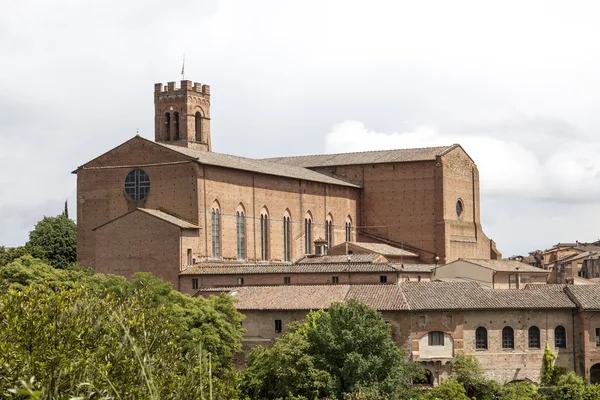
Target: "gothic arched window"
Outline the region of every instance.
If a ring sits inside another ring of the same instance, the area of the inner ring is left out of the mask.
[[[283,229],[284,251],[284,261],[288,262],[291,261],[291,233],[290,218],[288,214],[283,217]]]
[[[268,215],[264,211],[260,217],[260,223],[261,223],[260,227],[261,235],[261,257],[263,261],[268,261]]]
[[[333,244],[333,217],[329,213],[326,220],[326,240],[328,248],[331,248]]]
[[[236,211],[236,226],[237,248],[237,260],[245,260],[245,219],[243,211]]]
[[[310,216],[306,216],[304,225],[305,233],[305,254],[312,254],[312,220]]]
[[[220,211],[217,207],[213,207],[211,214],[212,240],[212,255],[214,259],[220,259]]]

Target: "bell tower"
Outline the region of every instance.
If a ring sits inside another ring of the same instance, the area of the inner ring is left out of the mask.
[[[180,88],[176,88],[176,82],[170,82],[165,86],[161,83],[156,83],[154,91],[155,117],[155,141],[203,151],[211,151],[210,120],[210,86],[186,80],[182,80]]]

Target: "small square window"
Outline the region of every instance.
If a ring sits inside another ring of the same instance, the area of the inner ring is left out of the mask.
[[[243,285],[244,283],[244,279],[243,277],[239,277],[237,280],[238,285]]]
[[[339,282],[339,277],[337,276],[332,276],[332,284],[338,284]]]
[[[420,326],[425,326],[426,322],[426,317],[424,315],[420,315],[418,318],[418,322]]]
[[[282,331],[282,321],[280,320],[275,320],[275,333],[281,333]]]
[[[596,346],[600,347],[600,328],[596,328],[595,331]]]
[[[433,332],[429,332],[428,341],[428,345],[431,346],[444,346],[444,333],[439,331],[435,331]]]
[[[453,321],[453,316],[451,314],[447,314],[446,313],[445,318],[446,325],[452,325]]]
[[[380,283],[387,283],[387,276],[385,275],[381,276],[380,277]]]
[[[291,282],[291,278],[289,277],[284,277],[284,284],[289,285]]]
[[[192,289],[198,289],[198,279],[192,279]]]

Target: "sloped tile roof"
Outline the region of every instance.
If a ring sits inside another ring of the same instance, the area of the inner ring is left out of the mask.
[[[332,154],[269,158],[264,160],[275,163],[309,168],[316,167],[368,164],[387,163],[395,163],[417,161],[426,161],[435,160],[437,156],[440,156],[459,146],[457,145],[450,146],[388,150]]]
[[[393,263],[395,264],[391,264],[400,272],[432,272],[433,270],[436,266],[436,264],[407,264]]]
[[[278,164],[263,160],[259,160],[219,153],[202,151],[163,143],[156,143],[159,145],[170,149],[193,158],[198,162],[202,164],[210,165],[248,171],[265,174],[305,180],[337,185],[359,188],[361,186],[298,166]]]
[[[138,208],[136,209],[150,215],[151,215],[164,221],[178,226],[185,229],[199,229],[199,226],[196,225],[184,220],[156,209]]]
[[[233,289],[230,294],[233,298],[237,300],[235,307],[239,310],[311,310],[315,309],[328,308],[331,303],[335,301],[344,301],[349,290],[350,285],[335,285],[327,286],[324,285],[320,286],[246,286]]]
[[[592,310],[600,310],[600,285],[595,284],[593,285],[569,285],[566,290],[571,294],[573,298],[583,309]]]
[[[325,273],[366,272],[396,272],[396,270],[391,264],[385,263],[331,263],[281,264],[220,264],[216,264],[208,263],[206,264],[197,264],[190,266],[182,271],[179,275],[229,275],[264,274]]]
[[[347,297],[347,299],[355,299],[379,311],[408,310],[409,308],[402,290],[398,285],[354,285],[350,287]]]
[[[456,310],[461,309],[470,310],[493,309],[556,309],[575,308],[574,304],[564,292],[553,290],[541,290],[487,289],[473,282],[450,282],[435,281],[431,282],[406,282],[399,285],[402,289],[411,310]]]
[[[354,242],[349,242],[349,244],[356,246],[369,251],[387,256],[397,256],[418,257],[418,254],[396,247],[383,243]]]
[[[518,271],[522,272],[543,273],[548,274],[548,271],[540,268],[534,267],[524,263],[518,261],[508,260],[496,260],[474,259],[470,259],[462,258],[458,261],[465,261],[474,264],[497,271],[512,272]]]
[[[175,216],[156,209],[136,208],[136,209],[125,214],[119,216],[93,229],[99,229],[108,225],[116,221],[133,213],[137,212],[141,212],[159,219],[163,221],[177,226],[184,229],[200,229],[200,227],[192,223]]]
[[[237,310],[304,310],[327,309],[333,301],[346,301],[350,299],[356,299],[379,311],[392,310],[407,310],[408,306],[405,300],[401,289],[396,285],[319,285],[289,286],[247,286],[232,289],[229,294],[237,300],[236,306]]]
[[[382,256],[379,254],[353,254],[349,255],[339,255],[313,256],[306,257],[302,259],[297,262],[299,264],[315,264],[338,263],[372,263],[379,260],[376,260]]]

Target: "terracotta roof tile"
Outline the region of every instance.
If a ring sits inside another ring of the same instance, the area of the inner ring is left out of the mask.
[[[518,261],[508,260],[496,260],[474,259],[470,259],[462,258],[458,261],[464,261],[481,266],[497,271],[512,272],[519,271],[524,272],[543,273],[548,274],[548,271],[540,268],[534,267],[524,263]]]
[[[238,274],[242,275],[249,274],[279,274],[283,273],[287,274],[302,273],[333,273],[356,272],[396,272],[396,270],[391,264],[385,263],[334,263],[318,264],[314,263],[298,264],[228,264],[216,264],[208,263],[206,264],[197,264],[190,266],[181,272],[180,275],[233,275]]]
[[[566,290],[570,293],[575,301],[584,309],[596,310],[600,310],[600,285],[595,284],[593,285],[569,285]]]
[[[145,213],[153,216],[162,220],[178,226],[185,229],[198,229],[200,228],[196,225],[182,219],[166,213],[156,209],[138,208],[136,209]]]
[[[402,289],[411,310],[445,310],[464,309],[468,310],[489,309],[555,309],[574,308],[574,304],[564,292],[553,290],[522,290],[500,289],[486,289],[473,282],[448,282],[434,281],[432,282],[407,282],[399,285]]]
[[[409,308],[401,288],[397,285],[352,285],[348,293],[347,299],[355,299],[379,311],[408,310]]]
[[[361,248],[367,250],[386,256],[397,256],[418,257],[418,254],[396,247],[383,243],[354,242],[350,242],[348,243]]]
[[[333,154],[315,155],[269,158],[264,160],[276,163],[304,167],[319,167],[368,164],[409,162],[414,161],[426,161],[435,160],[437,156],[443,155],[459,145],[451,145],[451,146],[405,149],[373,151]]]
[[[382,256],[379,254],[370,254],[362,254],[340,255],[312,256],[306,257],[302,259],[297,262],[299,264],[316,264],[339,263],[372,263]]]
[[[198,162],[202,164],[211,165],[260,173],[265,174],[305,180],[358,188],[361,186],[298,166],[277,164],[272,162],[212,152],[208,152],[162,143],[157,144],[193,158]]]
[[[326,308],[334,301],[344,301],[349,290],[350,285],[322,285],[320,286],[246,286],[233,289],[229,294],[237,300],[235,305],[238,310],[308,310]]]
[[[393,263],[395,264],[391,264],[400,272],[432,272],[433,270],[436,266],[436,264],[407,264]]]

